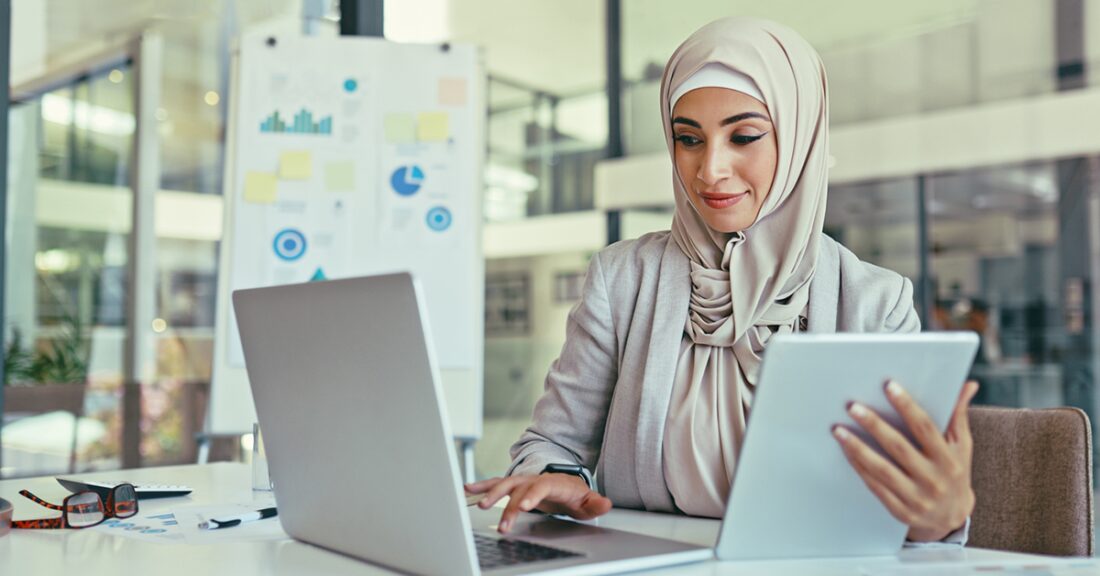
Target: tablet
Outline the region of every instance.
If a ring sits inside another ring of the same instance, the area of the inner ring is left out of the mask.
[[[845,424],[876,449],[882,451],[846,412],[847,403],[857,401],[867,405],[912,438],[885,396],[884,384],[889,378],[898,381],[930,415],[940,429],[945,430],[978,348],[978,336],[973,333],[942,332],[915,334],[807,334],[776,336],[767,347],[728,504],[716,549],[717,558],[726,560],[885,555],[895,554],[902,546],[908,527],[893,517],[852,468],[830,430],[836,424]]]

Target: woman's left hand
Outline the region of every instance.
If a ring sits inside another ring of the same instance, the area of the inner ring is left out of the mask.
[[[894,517],[909,526],[908,539],[914,541],[938,541],[963,526],[973,509],[975,498],[971,485],[972,440],[967,412],[971,400],[978,390],[978,382],[968,381],[962,389],[946,433],[941,435],[936,425],[912,397],[896,382],[887,383],[886,394],[893,407],[902,418],[916,440],[916,445],[872,410],[861,404],[853,403],[848,411],[852,418],[865,429],[895,462],[884,457],[843,426],[837,425],[832,429],[848,460],[869,488],[882,502]]]

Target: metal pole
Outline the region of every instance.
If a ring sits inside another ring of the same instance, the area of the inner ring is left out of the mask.
[[[317,36],[320,31],[322,22],[326,13],[328,2],[325,0],[302,0],[302,31],[304,36]]]
[[[380,38],[384,37],[384,0],[340,0],[340,34],[346,36],[368,36]]]
[[[606,84],[608,107],[608,129],[607,158],[618,158],[625,155],[622,131],[622,108],[623,88],[622,65],[622,20],[621,16],[622,4],[621,0],[605,0],[606,14]],[[607,244],[615,243],[621,239],[621,210],[611,210],[607,212],[608,224],[607,229],[608,233]]]
[[[7,230],[8,162],[8,124],[10,103],[8,90],[2,90],[0,94],[0,158],[4,159],[0,163],[0,350],[6,351],[5,341],[7,321],[5,306],[6,292],[5,263],[7,259]],[[0,0],[0,81],[4,87],[10,85],[11,0]],[[0,417],[3,413],[3,390],[4,372],[3,363],[0,363]],[[0,418],[0,432],[2,432],[2,418]],[[0,453],[0,463],[2,463],[2,453]],[[0,477],[2,477],[2,467],[0,467]]]
[[[124,372],[122,446],[122,468],[134,468],[141,466],[141,385],[153,377],[155,361],[151,328],[155,313],[155,260],[156,240],[154,225],[154,205],[156,193],[160,187],[160,156],[156,112],[160,102],[163,41],[156,34],[143,34],[136,42],[134,62],[134,95],[135,129],[131,167],[131,187],[133,195],[132,221],[129,242],[128,276],[130,281],[127,297],[127,345],[124,352]]]
[[[917,175],[917,200],[918,254],[918,284],[916,288],[917,310],[922,325],[925,330],[930,329],[931,316],[933,309],[933,288],[931,283],[929,230],[928,213],[928,189],[929,185],[926,174]]]

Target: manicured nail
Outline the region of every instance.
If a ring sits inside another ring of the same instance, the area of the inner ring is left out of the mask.
[[[834,426],[832,430],[835,437],[839,440],[844,442],[848,441],[850,437],[850,433],[846,429],[841,426]]]
[[[887,392],[892,396],[896,398],[901,397],[904,393],[904,389],[895,381],[891,380],[887,382],[886,388]]]
[[[868,413],[867,409],[860,404],[853,402],[849,408],[849,412],[855,419],[861,420],[867,417]]]

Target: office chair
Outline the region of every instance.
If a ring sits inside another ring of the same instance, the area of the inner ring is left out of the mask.
[[[1063,556],[1091,556],[1093,552],[1093,517],[1092,444],[1090,422],[1086,413],[1077,408],[1015,409],[992,407],[971,407],[969,415],[974,442],[972,476],[976,502],[972,518],[968,546],[1019,552]]]

